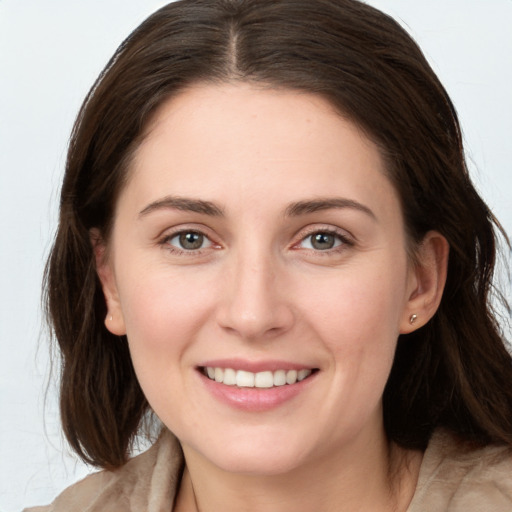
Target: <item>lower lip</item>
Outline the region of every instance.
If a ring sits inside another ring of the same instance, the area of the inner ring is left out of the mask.
[[[201,373],[199,373],[202,381],[210,393],[217,399],[223,403],[240,410],[251,412],[260,412],[270,410],[278,407],[293,399],[307,388],[311,382],[316,378],[317,371],[305,379],[294,384],[280,386],[269,388],[255,388],[231,386],[225,385],[210,379]]]

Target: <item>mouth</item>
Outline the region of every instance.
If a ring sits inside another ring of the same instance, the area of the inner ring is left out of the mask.
[[[293,385],[307,379],[319,370],[306,368],[300,369],[280,369],[273,371],[267,371],[253,372],[242,370],[236,370],[232,368],[227,368],[208,366],[198,368],[200,372],[209,379],[218,383],[228,386],[243,388],[252,388],[267,389]]]

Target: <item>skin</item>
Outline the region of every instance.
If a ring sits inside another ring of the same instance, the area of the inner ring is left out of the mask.
[[[387,442],[382,423],[382,393],[391,368],[398,335],[416,329],[428,321],[439,304],[444,283],[448,250],[445,239],[431,231],[416,252],[415,263],[410,262],[399,199],[385,172],[379,150],[354,124],[337,114],[325,100],[313,95],[241,84],[199,85],[189,88],[161,106],[146,131],[117,204],[113,232],[107,245],[96,241],[97,267],[108,305],[107,328],[115,334],[126,334],[138,379],[153,410],[182,443],[187,466],[175,509],[180,510],[222,511],[405,510],[413,495],[422,454],[403,452]],[[198,368],[207,361],[232,358],[252,362],[285,361],[316,370],[297,395],[273,408],[257,412],[239,409],[212,397]],[[198,250],[180,247],[179,233],[201,233],[203,242]],[[176,204],[176,198],[207,201],[214,211],[190,211],[190,202]],[[332,249],[313,245],[312,234],[331,234]],[[389,466],[395,467],[399,486],[390,485]],[[318,200],[332,201],[318,209]],[[309,209],[296,206],[308,201]]]

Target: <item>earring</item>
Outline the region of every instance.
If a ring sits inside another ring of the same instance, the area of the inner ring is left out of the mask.
[[[113,321],[113,317],[114,316],[110,315],[107,317],[108,321]]]
[[[413,314],[411,315],[409,320],[410,324],[414,324],[414,323],[416,320],[417,319],[417,315],[415,314]]]

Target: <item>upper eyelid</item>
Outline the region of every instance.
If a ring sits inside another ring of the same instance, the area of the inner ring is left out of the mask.
[[[295,232],[290,243],[293,246],[315,233],[327,233],[335,235],[345,240],[355,242],[356,238],[348,230],[335,226],[327,224],[314,224],[305,226]],[[169,240],[177,236],[182,233],[195,232],[205,236],[213,245],[222,245],[219,241],[220,237],[216,236],[213,230],[202,224],[191,223],[188,225],[179,225],[172,227],[167,227],[155,238],[160,241]]]
[[[167,246],[167,250],[174,253],[184,254],[191,256],[198,255],[211,248],[215,247],[215,243],[207,236],[200,233],[206,240],[209,244],[205,247],[201,247],[192,249],[187,249],[178,245],[171,244],[170,241],[178,237],[183,233],[192,232],[191,229],[190,231],[180,232],[168,236],[163,239],[163,244]]]
[[[204,252],[213,249],[211,248],[218,249],[222,245],[218,242],[210,235],[205,231],[210,231],[204,226],[201,228],[192,225],[188,226],[181,226],[169,227],[164,230],[155,238],[155,242],[159,247],[164,248],[170,253],[174,253],[176,255],[186,255],[190,257],[197,256]],[[170,243],[171,240],[185,233],[197,233],[205,237],[205,238],[209,243],[207,247],[203,247],[196,249],[186,249]]]
[[[201,224],[189,223],[191,224],[180,225],[169,227],[169,226],[159,232],[159,233],[155,238],[159,240],[164,238],[166,239],[174,237],[182,233],[193,232],[198,233],[203,235],[212,241],[212,230],[206,226]]]
[[[198,229],[192,229],[176,229],[175,231],[167,233],[164,231],[163,235],[157,239],[157,244],[160,248],[164,248],[169,254],[180,257],[183,256],[190,258],[198,257],[212,249],[216,249],[221,246],[211,239],[213,238]],[[170,243],[171,240],[184,233],[193,233],[191,232],[201,234],[209,242],[208,246],[195,249],[187,249]]]
[[[350,232],[345,229],[330,225],[323,225],[312,225],[301,229],[296,233],[294,237],[295,243],[304,239],[313,234],[318,233],[327,233],[339,236],[341,238],[348,239],[354,242],[356,239]]]
[[[202,231],[194,229],[185,229],[183,230],[178,230],[170,233],[164,234],[160,237],[160,241],[167,242],[175,238],[180,236],[181,234],[192,233],[196,233],[203,236],[207,240],[209,241],[211,245],[220,245],[214,241],[212,237]]]

